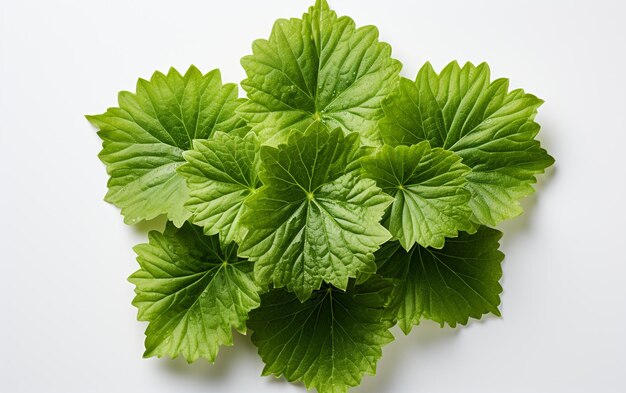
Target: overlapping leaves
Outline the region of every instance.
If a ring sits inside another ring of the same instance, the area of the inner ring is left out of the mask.
[[[183,207],[188,198],[188,191],[183,178],[176,173],[176,169],[184,163],[182,153],[190,148],[193,140],[210,138],[215,130],[227,132],[244,132],[247,125],[236,115],[235,110],[244,100],[237,98],[237,84],[222,85],[220,72],[216,69],[204,75],[192,65],[184,76],[172,68],[166,75],[156,71],[149,81],[142,79],[137,82],[136,93],[120,92],[118,97],[119,107],[109,108],[105,113],[87,117],[99,130],[98,134],[103,141],[103,148],[98,157],[106,164],[110,178],[108,184],[109,190],[105,199],[121,208],[127,223],[135,223],[141,220],[149,220],[164,214],[179,227],[189,218],[190,212]]]
[[[491,82],[489,67],[484,63],[478,66],[468,63],[461,68],[457,62],[452,62],[438,75],[428,62],[419,72],[414,82],[402,77],[398,88],[382,103],[386,116],[380,123],[382,138],[390,145],[410,145],[427,140],[432,147],[439,147],[455,153],[473,170],[466,176],[468,182],[467,187],[472,196],[469,203],[473,213],[473,221],[480,224],[493,226],[504,220],[512,218],[523,212],[517,201],[533,192],[532,186],[536,181],[535,176],[554,163],[554,159],[543,149],[535,138],[540,127],[534,120],[538,108],[544,101],[521,90],[508,91],[508,80],[502,78]]]
[[[138,81],[136,93],[120,92],[119,107],[89,118],[104,142],[100,156],[110,176],[106,200],[121,208],[127,224],[166,215],[169,222],[163,232],[150,231],[148,243],[136,246],[140,269],[131,276],[139,319],[147,322],[145,356],[182,356],[190,362],[202,357],[214,362],[221,345],[232,345],[232,331],[253,331],[252,340],[265,364],[264,375],[282,376],[324,393],[342,393],[359,384],[364,374],[375,372],[382,346],[394,339],[389,330],[396,323],[406,334],[424,318],[453,327],[488,313],[499,315],[502,252],[498,251],[501,232],[488,227],[520,214],[519,200],[532,192],[537,175],[554,162],[535,138],[540,128],[534,119],[541,100],[520,90],[509,91],[507,79],[491,81],[488,65],[450,64],[438,74],[427,63],[413,81],[398,76],[401,66],[373,26],[357,27],[350,17],[338,17],[324,0],[318,0],[301,19],[277,20],[268,40],[257,40],[242,63],[248,78],[241,83],[249,99],[238,99],[236,84],[222,84],[218,69],[204,75],[193,66],[183,76],[174,69]]]

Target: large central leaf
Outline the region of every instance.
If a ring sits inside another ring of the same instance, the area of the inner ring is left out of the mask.
[[[200,228],[187,223],[177,230],[170,222],[163,234],[153,230],[149,236],[149,243],[135,246],[141,268],[128,279],[136,285],[136,296],[133,303],[138,309],[138,319],[150,322],[146,332],[146,356],[168,356],[175,357],[181,354],[190,362],[202,357],[214,362],[220,345],[232,345],[232,328],[245,333],[248,312],[260,305],[259,288],[252,278],[252,262],[237,258],[235,244],[221,249],[217,236],[206,237]]]
[[[315,121],[320,121],[332,129],[339,127],[346,132],[358,131],[366,144],[380,144],[377,122],[382,116],[381,101],[395,86],[401,66],[399,62],[391,58],[391,46],[378,41],[378,30],[372,26],[356,28],[353,20],[347,17],[338,17],[334,11],[330,10],[325,0],[320,0],[300,19],[280,19],[275,23],[269,40],[256,40],[253,45],[253,54],[241,59],[248,78],[241,83],[251,101],[239,109],[241,114],[259,135],[263,143],[276,145],[287,140],[289,131],[293,128],[304,129]]]
[[[261,147],[262,171],[260,176],[264,185],[257,193],[249,197],[246,203],[247,209],[242,218],[242,222],[249,230],[239,250],[240,255],[255,261],[255,276],[261,284],[273,283],[277,288],[286,286],[304,300],[325,281],[345,290],[349,277],[356,277],[358,272],[372,273],[376,270],[372,252],[392,236],[379,222],[386,208],[392,201],[391,197],[381,192],[373,180],[359,178],[354,171],[345,172],[358,154],[358,136],[355,132],[344,137],[342,131],[338,129],[329,133],[321,126],[312,125],[305,133],[296,132],[289,139],[289,143],[276,148],[265,146]]]
[[[392,287],[387,281],[375,276],[365,283],[345,292],[330,288],[316,292],[303,304],[292,294],[282,290],[274,290],[262,296],[262,306],[251,313],[248,325],[253,331],[252,341],[259,349],[259,353],[265,364],[263,375],[284,375],[288,381],[303,381],[307,388],[316,388],[319,393],[346,393],[349,387],[358,385],[364,373],[375,374],[376,364],[382,354],[381,347],[392,341],[393,337],[389,331],[392,323],[384,319],[383,310]]]
[[[245,128],[245,124],[234,112],[244,99],[237,99],[237,84],[222,84],[219,70],[214,70],[204,75],[192,65],[184,76],[173,68],[166,74],[155,72],[149,81],[140,78],[137,84],[136,93],[122,92],[118,96],[119,107],[108,109],[106,113],[87,117],[100,130],[98,134],[103,141],[103,148],[99,156],[106,165],[110,178],[105,199],[121,208],[127,224],[151,219],[164,214],[179,227],[191,214],[183,207],[188,198],[188,191],[183,177],[177,174],[176,169],[185,162],[182,153],[191,148],[192,140],[209,138],[215,130],[229,132]]]
[[[469,201],[475,223],[493,226],[502,221],[520,215],[522,210],[518,202],[521,198],[533,192],[534,177],[554,162],[535,138],[541,127],[533,121],[538,109],[543,101],[521,90],[508,91],[508,79],[498,79],[491,83],[489,67],[484,63],[476,67],[469,62],[461,68],[458,63],[453,62],[437,75],[428,63],[419,71],[415,82],[402,78],[399,86],[384,102],[385,118],[380,122],[381,132],[386,143],[412,145],[425,140],[433,147],[440,147],[455,152],[472,171],[466,176],[472,197]]]

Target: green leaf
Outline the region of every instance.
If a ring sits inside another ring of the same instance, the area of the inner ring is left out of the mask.
[[[240,247],[239,254],[255,261],[255,276],[260,284],[273,283],[275,287],[285,287],[295,292],[301,300],[307,299],[313,290],[318,289],[323,281],[345,290],[349,278],[356,277],[358,272],[375,273],[374,253],[391,235],[379,222],[392,198],[382,192],[371,179],[361,179],[355,171],[345,173],[359,146],[358,136],[355,132],[346,136],[338,129],[328,133],[323,126],[313,125],[305,133],[297,132],[290,137],[288,145],[281,145],[277,148],[261,146],[262,171],[260,176],[264,186],[246,200],[247,209],[242,218],[242,222],[249,230]]]
[[[304,129],[316,121],[320,121],[330,129],[340,128],[345,132],[358,131],[364,144],[380,144],[377,122],[382,116],[381,101],[395,87],[402,64],[391,58],[391,46],[378,40],[378,30],[373,26],[356,28],[353,20],[348,17],[338,17],[334,11],[330,10],[325,0],[318,0],[301,19],[279,19],[275,24],[268,40],[260,39],[253,43],[253,54],[243,58],[241,62],[247,74],[247,79],[241,83],[251,100],[239,109],[240,113],[259,135],[262,142],[274,146],[287,141],[291,129]]]
[[[244,207],[245,200],[260,186],[257,173],[259,164],[259,144],[254,133],[249,133],[244,137],[216,132],[210,140],[194,140],[194,149],[184,153],[184,158],[188,163],[178,168],[178,172],[186,178],[188,187],[190,191],[190,198],[185,205],[192,213],[191,222],[204,228],[205,234],[211,235],[219,234],[224,245],[233,241],[240,242],[242,235],[242,228],[239,223]]]
[[[220,345],[232,345],[232,328],[244,334],[249,311],[260,305],[259,288],[253,280],[253,263],[236,257],[236,245],[232,244],[222,249],[217,236],[208,237],[203,235],[201,228],[186,223],[179,229],[169,222],[164,233],[153,231],[149,233],[149,243],[135,246],[140,269],[129,277],[129,281],[136,285],[136,296],[133,303],[138,309],[138,320],[150,322],[146,331],[145,356],[169,356],[174,358],[181,354],[190,363],[201,357],[214,361]]]
[[[487,227],[480,227],[475,234],[461,232],[458,238],[447,239],[443,249],[424,248],[417,244],[408,252],[401,248],[397,242],[386,243],[376,254],[378,272],[382,277],[398,280],[389,308],[391,317],[396,320],[403,331],[408,334],[413,326],[418,324],[422,318],[430,319],[443,325],[447,323],[454,328],[458,323],[465,325],[470,317],[479,319],[482,315],[490,312],[499,316],[498,306],[500,302],[499,294],[503,291],[499,281],[502,275],[501,263],[504,257],[503,253],[498,250],[501,232]]]
[[[219,70],[214,70],[204,75],[192,65],[183,77],[172,67],[166,76],[156,71],[149,81],[141,79],[137,82],[136,93],[122,91],[118,95],[119,107],[108,109],[106,113],[86,118],[100,130],[98,134],[103,141],[103,148],[99,156],[106,165],[110,177],[105,200],[121,208],[127,224],[148,220],[164,214],[179,227],[191,215],[183,206],[188,198],[188,191],[183,178],[176,173],[176,169],[185,162],[181,154],[190,148],[193,139],[207,139],[216,130],[227,132],[241,132],[246,125],[235,113],[235,109],[244,101],[237,98],[238,88],[235,84],[222,84]]]
[[[307,389],[316,388],[319,393],[346,393],[349,387],[357,386],[365,373],[375,374],[377,362],[382,354],[382,346],[392,341],[393,337],[389,330],[392,323],[384,318],[383,310],[392,287],[389,282],[375,276],[365,283],[345,292],[330,287],[317,291],[306,302],[301,303],[296,296],[283,290],[275,290],[263,295],[261,307],[251,312],[248,325],[253,332],[251,338],[265,364],[263,375],[283,376],[289,381],[303,381]]]
[[[459,230],[466,231],[472,230],[473,226],[470,220],[471,210],[468,205],[470,194],[465,188],[466,182],[465,175],[471,170],[461,163],[461,158],[453,153],[439,148],[431,149],[428,142],[424,141],[410,147],[401,145],[394,148],[386,144],[374,155],[363,158],[362,162],[366,176],[375,180],[378,186],[395,198],[389,216],[387,226],[394,237],[398,239],[403,247],[408,251],[416,242],[425,247],[443,248],[446,237],[456,237]]]
[[[536,181],[535,176],[554,163],[554,159],[543,149],[535,138],[540,128],[534,120],[538,108],[543,101],[519,89],[508,92],[508,80],[500,78],[490,83],[490,71],[485,63],[476,67],[468,62],[462,68],[454,61],[438,75],[428,63],[419,71],[415,82],[402,78],[398,87],[383,103],[385,118],[380,122],[381,133],[386,143],[410,145],[426,140],[433,146],[456,152],[472,170],[467,176],[468,182],[467,187],[472,195],[470,205],[475,223],[494,226],[502,221],[523,213],[518,201],[534,191],[532,186]]]

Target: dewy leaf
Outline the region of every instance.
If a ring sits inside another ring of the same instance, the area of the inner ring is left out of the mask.
[[[443,248],[446,237],[456,237],[459,230],[466,231],[472,230],[473,226],[470,220],[471,210],[468,205],[470,194],[465,188],[466,182],[465,175],[469,172],[469,168],[461,163],[461,158],[453,153],[439,148],[431,149],[428,142],[424,141],[410,147],[401,145],[394,148],[385,144],[375,155],[364,157],[362,161],[366,176],[375,180],[378,186],[395,198],[389,216],[387,226],[393,236],[398,239],[403,247],[408,251],[416,242],[425,247]]]
[[[241,240],[242,228],[239,223],[244,207],[244,201],[260,186],[257,174],[259,159],[259,144],[254,133],[249,133],[244,137],[216,132],[210,140],[195,140],[193,150],[188,151],[183,154],[187,164],[179,167],[178,172],[186,178],[188,187],[190,191],[190,197],[185,206],[193,213],[191,220],[194,224],[204,227],[205,234],[210,235],[219,234],[223,244]]]
[[[354,132],[345,136],[339,128],[329,133],[322,125],[314,124],[305,133],[297,132],[290,137],[288,145],[281,145],[277,148],[261,146],[262,169],[260,176],[264,186],[247,200],[242,222],[249,230],[240,247],[239,254],[255,261],[255,276],[261,284],[273,283],[275,287],[285,287],[295,292],[301,300],[307,299],[313,290],[319,289],[323,280],[345,290],[349,278],[356,276],[358,272],[375,273],[374,251],[392,236],[380,223],[385,210],[393,199],[381,191],[372,179],[361,179],[355,171],[344,173],[359,145],[358,135]]]
[[[540,128],[534,120],[538,108],[543,101],[521,90],[508,91],[508,80],[500,78],[490,83],[490,70],[484,63],[476,67],[469,62],[462,68],[454,61],[437,76],[428,62],[419,72],[415,82],[402,78],[399,86],[383,103],[385,118],[380,122],[381,133],[386,143],[411,145],[426,140],[434,147],[440,147],[454,152],[463,158],[463,163],[473,169],[467,176],[468,182],[467,187],[472,195],[470,202],[475,223],[493,226],[502,221],[520,215],[522,210],[518,202],[523,197],[532,193],[535,176],[554,163],[554,159],[545,152],[535,138]]]
[[[283,290],[275,290],[263,295],[261,307],[251,312],[248,325],[253,332],[251,338],[265,364],[263,375],[283,375],[289,381],[303,381],[307,388],[316,388],[319,393],[346,393],[349,387],[357,386],[365,373],[375,374],[377,362],[382,354],[382,346],[392,341],[393,337],[389,331],[392,323],[384,318],[383,310],[392,286],[386,281],[374,275],[369,281],[345,292],[330,287],[316,292],[303,304],[296,296]]]
[[[206,237],[200,228],[186,223],[179,229],[169,222],[164,234],[153,230],[149,235],[149,243],[136,246],[140,268],[128,280],[136,286],[136,296],[133,303],[138,309],[138,319],[149,323],[146,333],[146,351],[144,356],[169,356],[174,358],[181,354],[189,363],[201,357],[214,361],[220,345],[232,345],[232,328],[244,334],[249,311],[260,305],[259,288],[253,280],[253,263],[237,258],[235,243],[221,249],[218,236]]]
[[[500,295],[502,288],[499,283],[502,273],[501,265],[504,255],[498,250],[501,231],[482,226],[475,234],[461,232],[458,238],[447,239],[443,249],[424,248],[416,244],[408,253],[396,242],[386,243],[376,254],[378,273],[384,277],[398,280],[389,308],[391,317],[396,320],[403,331],[408,334],[413,326],[419,324],[421,318],[431,319],[443,325],[447,322],[452,328],[459,324],[465,325],[470,317],[479,319],[482,315],[490,312],[499,316]]]
[[[380,105],[383,98],[395,87],[401,67],[400,62],[391,58],[391,46],[378,40],[378,30],[373,26],[356,28],[353,20],[348,17],[338,17],[334,11],[330,10],[325,0],[318,0],[301,19],[280,19],[275,23],[269,40],[256,40],[253,45],[253,54],[243,58],[242,63],[248,78],[241,83],[250,100],[238,110],[259,135],[264,144],[276,145],[287,141],[291,128],[304,129],[316,121],[321,121],[331,130],[339,127],[345,132],[358,131],[364,144],[380,144],[377,122],[383,115]]]
[[[142,79],[137,82],[136,93],[121,91],[118,97],[119,107],[108,109],[105,114],[86,117],[100,130],[98,134],[103,141],[103,149],[98,157],[106,164],[110,179],[108,183],[109,190],[104,200],[120,207],[127,223],[134,223],[141,220],[148,220],[164,214],[179,227],[191,215],[183,206],[189,197],[184,178],[176,173],[177,167],[185,163],[181,153],[191,148],[192,139],[208,139],[215,130],[228,132],[245,130],[245,123],[235,114],[235,110],[244,100],[237,98],[238,88],[235,84],[222,84],[219,70],[214,70],[204,75],[192,65],[183,77],[172,67],[166,76],[156,71],[149,81]]]

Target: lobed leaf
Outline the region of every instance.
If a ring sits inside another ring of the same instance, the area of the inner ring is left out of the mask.
[[[307,388],[315,388],[320,393],[346,393],[349,387],[357,386],[365,373],[375,374],[377,362],[382,355],[382,346],[392,341],[393,337],[389,330],[393,323],[384,318],[384,307],[393,286],[386,280],[375,276],[365,283],[345,292],[330,287],[317,291],[303,304],[291,293],[281,290],[274,290],[262,296],[262,305],[251,313],[248,325],[253,332],[251,338],[265,364],[263,375],[283,376],[289,381],[303,381]]]
[[[240,221],[249,229],[239,249],[239,254],[255,262],[255,277],[261,285],[272,284],[278,288],[285,286],[303,301],[325,281],[341,289],[346,289],[349,278],[356,277],[358,272],[375,273],[374,253],[391,235],[380,223],[381,218],[392,199],[377,187],[373,180],[360,178],[355,171],[345,172],[355,158],[359,143],[357,134],[353,133],[345,136],[339,128],[329,133],[322,125],[313,125],[305,133],[297,132],[290,137],[289,142],[276,148],[267,146],[261,148],[262,169],[260,175],[264,186],[246,200],[246,210]]]
[[[397,321],[400,327],[406,334],[425,317],[443,325],[447,322],[452,328],[459,324],[466,325],[470,317],[480,319],[483,314],[492,313],[499,316],[500,294],[502,290],[499,281],[502,275],[501,263],[505,255],[498,250],[501,232],[487,227],[481,227],[473,234],[461,232],[457,238],[447,239],[445,245],[441,250],[423,247],[417,244],[407,252],[396,242],[388,242],[375,254],[379,274],[386,278],[395,279],[397,284],[389,308],[389,314],[392,319]]]
[[[301,19],[280,19],[276,21],[268,40],[256,40],[253,45],[253,54],[243,58],[241,62],[248,76],[241,84],[251,100],[240,108],[239,112],[258,134],[262,143],[275,146],[286,141],[292,129],[304,129],[315,122],[321,122],[331,130],[339,127],[346,133],[358,131],[364,144],[381,144],[377,123],[382,116],[381,101],[395,87],[402,64],[391,58],[391,46],[378,40],[378,30],[372,26],[356,28],[354,21],[347,17],[339,17],[328,7],[326,0],[318,0]]]
[[[223,244],[228,244],[233,241],[240,242],[242,238],[244,229],[240,224],[240,219],[245,209],[243,204],[255,191],[261,185],[258,177],[259,155],[259,144],[256,137],[253,133],[249,133],[243,138],[235,135],[216,132],[210,140],[194,140],[193,149],[182,154],[187,162],[178,168],[178,173],[185,177],[189,191],[189,198],[184,206],[192,212],[190,222],[203,227],[206,235],[212,235],[219,234]]]
[[[424,141],[409,147],[401,145],[394,148],[385,144],[376,154],[363,158],[362,162],[366,176],[375,180],[378,186],[395,198],[385,225],[407,251],[416,243],[424,247],[443,248],[446,237],[456,237],[459,231],[471,231],[474,227],[470,220],[471,210],[468,204],[470,193],[465,188],[467,182],[465,178],[470,169],[461,163],[461,158],[453,153],[439,148],[431,149],[428,142]]]
[[[128,280],[136,286],[136,296],[132,303],[138,308],[138,320],[150,321],[146,331],[145,356],[169,356],[174,358],[181,354],[189,363],[201,357],[214,361],[221,345],[232,345],[232,328],[244,334],[249,311],[260,305],[260,287],[253,281],[253,263],[236,257],[236,244],[222,248],[217,236],[206,237],[200,228],[186,223],[179,229],[169,222],[164,232],[150,231],[148,244],[141,244],[135,247],[140,268]]]

